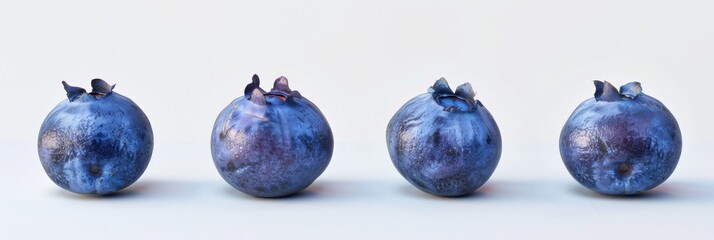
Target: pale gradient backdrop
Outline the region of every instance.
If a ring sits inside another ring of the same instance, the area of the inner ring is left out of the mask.
[[[137,230],[144,237],[269,237],[334,238],[466,236],[470,238],[521,237],[544,237],[563,238],[594,229],[607,229],[603,235],[672,237],[687,233],[701,237],[713,234],[711,228],[714,197],[714,165],[710,151],[714,133],[711,95],[714,48],[714,3],[710,1],[222,1],[173,1],[0,1],[0,114],[0,152],[3,156],[0,186],[6,189],[0,201],[0,236],[23,236],[55,235],[60,238],[102,236],[127,237]],[[273,201],[248,198],[231,190],[214,169],[210,156],[209,137],[215,117],[233,99],[241,95],[254,72],[260,75],[266,88],[281,74],[288,78],[291,86],[318,106],[330,122],[335,138],[335,150],[330,167],[308,192],[310,197]],[[653,198],[613,199],[586,194],[568,174],[559,158],[558,137],[565,120],[578,104],[594,94],[593,79],[606,80],[618,86],[631,81],[641,81],[645,93],[662,101],[678,119],[685,144],[679,167]],[[45,115],[65,97],[60,81],[87,88],[92,77],[118,84],[114,90],[134,100],[150,118],[155,136],[154,157],[145,175],[119,199],[85,199],[64,193],[45,176],[36,154],[36,137]],[[439,77],[445,77],[453,86],[470,81],[480,99],[497,120],[504,140],[501,162],[490,182],[475,196],[465,199],[433,199],[414,191],[393,168],[386,151],[385,132],[388,121],[403,103],[423,92]],[[596,231],[579,237],[600,237]]]

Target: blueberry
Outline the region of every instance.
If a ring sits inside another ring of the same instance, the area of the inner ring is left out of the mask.
[[[480,101],[474,100],[474,93],[469,82],[457,87],[455,94],[450,88],[445,79],[441,77],[426,93],[416,96],[399,109],[388,124],[386,135],[389,153],[393,163],[401,175],[420,190],[437,196],[459,196],[470,194],[485,183],[496,169],[501,153],[501,135],[494,119]]]
[[[560,141],[560,151],[563,162],[570,173],[580,184],[599,193],[615,195],[629,195],[644,192],[661,184],[672,174],[678,162],[682,148],[682,141],[680,129],[673,115],[660,101],[643,93],[639,82],[632,82],[621,87],[619,91],[608,82],[595,81],[596,90],[595,97],[585,101],[578,106],[567,121],[561,132]]]
[[[94,79],[91,83],[93,92],[87,93],[85,89],[71,86],[62,81],[68,98],[57,105],[48,115],[41,126],[38,141],[38,150],[41,163],[51,180],[61,187],[69,191],[82,194],[111,194],[129,186],[141,176],[147,167],[153,151],[153,134],[149,120],[138,106],[128,98],[112,91],[114,87],[99,79]]]
[[[258,86],[260,82],[258,76],[254,75],[251,83],[245,88],[244,95],[231,102],[216,119],[211,138],[211,147],[214,163],[219,173],[230,185],[247,194],[259,197],[279,197],[294,194],[306,188],[319,177],[329,164],[333,150],[333,137],[328,122],[317,107],[298,92],[289,88],[287,79],[283,77],[276,79],[271,92],[266,92]]]

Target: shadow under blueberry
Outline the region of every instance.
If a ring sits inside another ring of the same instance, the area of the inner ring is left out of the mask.
[[[153,187],[149,186],[152,184],[140,183],[136,183],[128,187],[117,192],[108,194],[81,194],[70,192],[66,190],[62,189],[57,189],[58,194],[64,197],[76,199],[87,200],[95,200],[118,199],[124,199],[136,197],[143,194],[148,192]]]
[[[578,185],[572,185],[571,191],[581,196],[600,199],[621,200],[656,200],[673,199],[672,189],[665,185],[662,185],[650,190],[640,193],[629,195],[612,195],[599,193],[591,190],[585,187]]]
[[[601,194],[590,190],[579,185],[572,185],[571,192],[581,196],[600,199],[617,200],[670,201],[686,201],[695,203],[702,202],[709,203],[714,196],[714,182],[708,181],[697,182],[695,181],[668,181],[650,190],[639,194],[622,196]]]
[[[407,183],[399,185],[400,192],[411,197],[415,197],[428,199],[441,200],[470,200],[487,198],[496,192],[496,189],[492,186],[493,184],[487,182],[482,186],[475,190],[475,191],[465,195],[457,196],[438,196],[434,195],[424,192],[413,186]]]
[[[140,180],[126,188],[114,193],[108,194],[80,194],[74,193],[61,189],[57,190],[59,195],[69,198],[84,200],[120,200],[142,198],[158,198],[171,197],[181,195],[194,195],[189,191],[194,191],[201,188],[203,183],[198,182],[178,181],[171,181],[163,180],[159,181],[153,180]]]
[[[322,181],[318,180],[305,189],[299,192],[292,194],[284,196],[276,197],[258,197],[246,194],[230,186],[226,186],[225,189],[226,193],[232,196],[244,199],[256,200],[275,201],[297,201],[310,200],[321,199],[332,196],[335,191],[334,184],[330,182]]]

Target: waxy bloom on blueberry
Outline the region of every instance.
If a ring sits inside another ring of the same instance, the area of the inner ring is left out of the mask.
[[[91,81],[92,91],[88,94],[85,89],[71,86],[62,81],[68,98],[57,105],[48,115],[41,126],[38,141],[38,150],[41,163],[51,180],[64,189],[81,194],[111,194],[132,184],[140,177],[147,167],[151,157],[153,148],[153,134],[149,120],[139,107],[128,98],[113,91],[115,87],[98,78]]]
[[[673,172],[678,162],[682,148],[681,133],[677,122],[672,114],[660,101],[643,93],[640,83],[632,82],[620,87],[620,92],[608,82],[595,81],[596,90],[595,97],[585,101],[578,106],[567,121],[561,132],[560,141],[560,151],[563,162],[570,173],[580,184],[596,192],[615,195],[627,195],[640,193],[653,188],[664,182]]]
[[[247,194],[259,197],[279,197],[296,193],[306,188],[319,177],[329,164],[333,150],[333,136],[327,121],[318,108],[298,92],[289,88],[287,79],[283,77],[276,79],[272,89],[268,93],[259,87],[260,82],[258,76],[254,75],[251,83],[245,88],[244,95],[236,99],[225,108],[216,119],[211,138],[211,147],[213,160],[220,174],[230,185]]]
[[[501,136],[496,123],[487,109],[478,101],[474,99],[475,94],[469,82],[459,86],[453,93],[445,79],[441,77],[426,93],[416,96],[399,109],[388,124],[386,135],[389,153],[393,163],[402,176],[418,189],[431,194],[442,196],[458,196],[470,194],[485,183],[496,169],[501,153]]]

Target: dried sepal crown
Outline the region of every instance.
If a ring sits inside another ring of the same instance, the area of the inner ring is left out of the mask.
[[[95,79],[91,80],[92,91],[89,94],[93,96],[98,99],[100,99],[112,93],[115,85],[110,85],[105,81],[96,77]],[[83,94],[87,93],[87,92],[84,88],[72,86],[66,83],[66,81],[62,81],[63,86],[67,96],[70,102],[75,100]]]
[[[604,81],[594,80],[594,84],[596,88],[594,96],[597,101],[605,101],[609,102],[614,101],[618,101],[624,99],[634,99],[638,97],[642,92],[642,88],[640,82],[631,82],[620,87],[620,91],[608,82]]]

